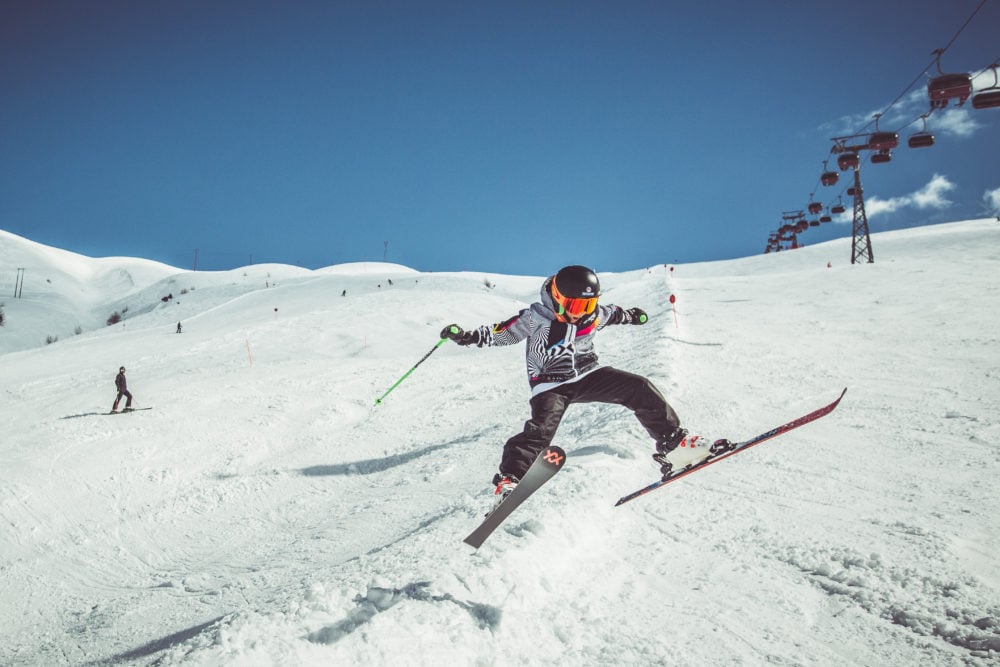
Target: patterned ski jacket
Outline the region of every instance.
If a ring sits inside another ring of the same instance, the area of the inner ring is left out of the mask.
[[[551,277],[542,285],[540,300],[507,320],[493,325],[483,325],[474,330],[474,343],[478,346],[508,346],[526,340],[526,361],[528,380],[533,396],[562,384],[576,380],[600,367],[593,342],[596,332],[609,325],[618,324],[631,324],[632,316],[620,306],[599,304],[595,311],[575,323],[566,323],[556,320],[555,305],[550,293]]]

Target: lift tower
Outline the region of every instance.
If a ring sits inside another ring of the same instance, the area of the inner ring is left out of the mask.
[[[891,160],[891,151],[898,143],[898,136],[893,133],[881,133],[877,132],[870,135],[858,135],[836,138],[831,152],[838,155],[837,162],[841,171],[854,170],[854,185],[848,189],[848,195],[853,196],[852,253],[851,264],[866,260],[868,264],[874,262],[868,222],[864,204],[863,189],[860,178],[861,160],[861,151],[877,151],[872,157],[874,163],[883,163]],[[847,141],[862,137],[866,139],[866,143],[850,145]]]
[[[853,216],[852,249],[851,263],[854,264],[867,256],[867,263],[874,263],[868,223],[866,214],[860,177],[860,162],[854,168],[854,195]]]

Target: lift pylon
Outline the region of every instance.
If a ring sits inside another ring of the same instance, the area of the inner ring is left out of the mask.
[[[860,179],[860,163],[854,167],[854,197],[852,243],[852,252],[851,263],[854,264],[867,258],[867,263],[874,263],[868,223],[864,205],[863,192]]]

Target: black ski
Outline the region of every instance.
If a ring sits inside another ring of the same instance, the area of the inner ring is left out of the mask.
[[[143,410],[151,410],[152,406],[147,407],[135,408],[125,408],[120,411],[112,411],[106,414],[110,415],[123,414]]]
[[[541,452],[524,476],[507,498],[491,513],[485,519],[463,542],[478,549],[484,542],[506,519],[512,512],[539,488],[560,470],[565,462],[565,452],[557,446],[550,446]]]
[[[616,507],[648,493],[728,457],[739,453],[789,431],[827,415],[835,409],[847,391],[846,387],[837,399],[831,403],[797,419],[765,432],[746,441],[735,443],[731,449],[716,455],[711,455],[691,465],[670,472],[664,478],[623,497],[617,501]]]

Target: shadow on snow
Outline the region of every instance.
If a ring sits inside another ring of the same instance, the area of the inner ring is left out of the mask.
[[[299,469],[300,474],[307,476],[328,476],[367,475],[382,472],[408,463],[414,460],[438,450],[446,448],[448,444],[439,444],[408,453],[388,456],[380,459],[373,459],[333,465],[317,465]]]

